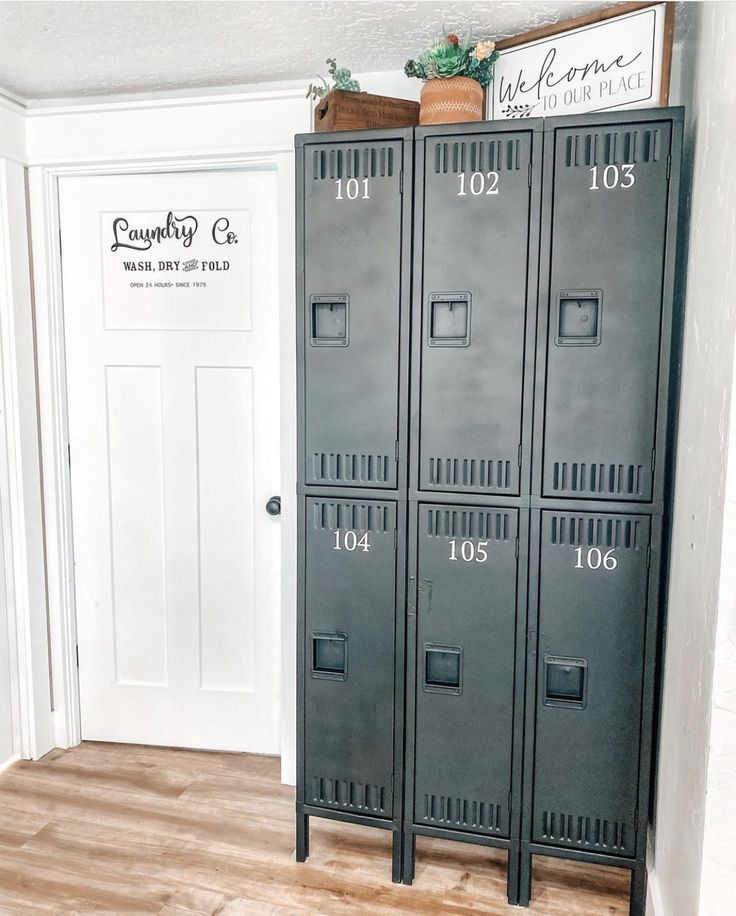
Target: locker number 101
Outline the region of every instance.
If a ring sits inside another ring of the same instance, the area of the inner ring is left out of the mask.
[[[590,547],[584,555],[582,546],[575,549],[576,561],[574,569],[587,569],[596,570],[602,568],[609,571],[616,569],[618,565],[618,561],[614,555],[614,548],[610,549],[604,553],[597,547]]]
[[[334,531],[334,536],[335,542],[333,546],[333,550],[344,550],[351,552],[358,550],[365,552],[370,552],[370,545],[367,531],[359,538],[356,532],[352,530],[341,531],[339,529]]]
[[[336,200],[341,200],[345,199],[354,200],[359,199],[366,200],[370,199],[369,188],[369,179],[365,178],[360,181],[356,178],[349,178],[344,182],[342,178],[335,181],[336,189]]]

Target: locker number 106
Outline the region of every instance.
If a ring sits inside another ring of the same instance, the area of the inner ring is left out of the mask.
[[[335,541],[333,547],[334,550],[344,550],[351,552],[358,550],[365,552],[370,552],[370,545],[367,531],[359,538],[356,532],[352,530],[342,531],[338,529],[334,531],[334,537]]]
[[[488,558],[488,554],[486,549],[488,545],[488,540],[479,540],[477,543],[471,540],[465,540],[459,541],[454,538],[450,540],[450,547],[449,560],[461,560],[467,562],[473,562],[484,563]]]
[[[610,549],[604,553],[597,547],[590,547],[585,554],[582,547],[575,548],[576,562],[574,568],[579,569],[587,569],[596,570],[602,568],[609,571],[616,569],[618,565],[618,561],[614,555],[614,548]]]

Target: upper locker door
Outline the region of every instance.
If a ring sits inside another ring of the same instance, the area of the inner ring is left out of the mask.
[[[303,343],[302,350],[303,432],[300,476],[306,484],[396,488],[399,444],[399,405],[404,386],[400,381],[400,347],[402,296],[403,193],[404,145],[401,139],[362,139],[351,142],[309,142],[302,148],[303,216],[301,255],[303,262]]]
[[[413,318],[415,358],[421,363],[412,414],[418,415],[418,489],[425,491],[455,491],[484,494],[519,495],[526,318],[530,249],[530,218],[533,129],[489,130],[481,132],[425,136],[422,146],[424,179],[420,249],[417,254]]]
[[[551,247],[544,424],[543,495],[641,501],[653,499],[653,477],[668,202],[671,121],[659,121],[555,129],[547,155],[554,155],[552,184],[544,192],[553,195],[546,212],[551,214]]]

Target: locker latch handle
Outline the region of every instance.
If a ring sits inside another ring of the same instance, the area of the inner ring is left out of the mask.
[[[463,648],[459,646],[453,646],[430,644],[424,644],[424,660],[423,687],[426,692],[436,692],[457,695],[462,694],[463,668]]]
[[[317,678],[346,681],[348,673],[348,638],[345,633],[333,632],[331,633],[314,633],[312,637],[312,677]]]
[[[427,331],[427,342],[429,347],[468,347],[470,343],[471,313],[471,294],[467,292],[440,292],[430,294],[426,306],[425,323]]]
[[[581,709],[585,708],[587,698],[588,664],[587,659],[576,657],[566,657],[545,655],[544,662],[544,705],[548,706]]]
[[[349,343],[349,296],[342,295],[314,295],[310,297],[309,332],[311,345],[317,347],[347,347]]]
[[[603,292],[599,289],[589,289],[585,290],[561,290],[558,296],[555,342],[557,346],[570,346],[585,347],[598,346],[601,341],[602,307]]]

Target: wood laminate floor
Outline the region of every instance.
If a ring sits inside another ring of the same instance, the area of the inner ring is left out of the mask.
[[[272,758],[87,742],[69,751],[54,751],[38,763],[19,762],[0,776],[0,913],[5,916],[34,916],[38,914],[157,914],[161,916],[220,916],[303,914],[493,914],[543,916],[625,916],[628,912],[629,872],[545,859],[536,859],[533,907],[526,911],[505,905],[505,854],[484,848],[418,838],[416,879],[412,887],[395,886],[390,881],[390,833],[312,818],[310,862],[300,865],[294,862],[293,790],[279,783],[279,760]]]

